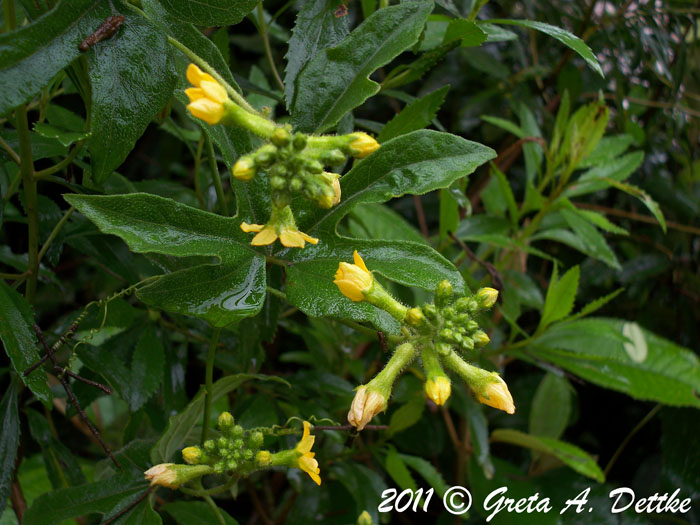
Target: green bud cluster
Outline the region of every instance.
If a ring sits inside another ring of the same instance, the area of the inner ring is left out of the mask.
[[[188,464],[206,464],[212,466],[215,473],[234,472],[244,474],[249,473],[256,469],[255,457],[263,443],[264,437],[261,431],[247,431],[235,423],[233,416],[228,412],[223,412],[218,419],[218,425],[221,435],[215,439],[209,439],[204,442],[202,447],[194,446],[185,448],[182,452],[183,457]]]
[[[431,336],[439,355],[447,355],[453,347],[468,353],[487,344],[489,340],[488,335],[480,329],[475,317],[479,312],[492,307],[497,298],[498,292],[491,288],[483,288],[468,296],[456,297],[449,281],[443,280],[437,287],[433,303],[425,304],[421,307],[408,309],[404,322],[422,334]]]
[[[258,172],[266,172],[268,176],[273,204],[280,208],[288,205],[294,196],[300,194],[324,208],[331,208],[339,198],[339,188],[336,182],[340,175],[324,171],[324,166],[339,166],[346,161],[346,152],[332,144],[320,148],[309,146],[309,137],[302,133],[291,133],[291,127],[278,127],[270,137],[270,141],[251,154],[241,157],[234,167],[234,176],[243,181],[251,180]]]

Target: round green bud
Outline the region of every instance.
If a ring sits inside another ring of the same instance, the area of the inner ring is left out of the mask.
[[[453,336],[453,340],[457,343],[459,344],[460,343],[464,340],[464,336],[460,333],[459,332],[455,332]]]
[[[230,459],[226,464],[227,469],[230,470],[234,471],[235,470],[238,468],[238,463],[236,460],[232,459]]]
[[[232,431],[232,435],[234,438],[238,438],[242,437],[244,433],[244,429],[239,425],[235,425]],[[243,442],[239,439],[236,439],[236,443],[239,441]]]
[[[321,174],[323,171],[323,165],[319,162],[314,160],[306,163],[306,170],[310,173],[316,175]]]
[[[465,331],[466,330],[470,333],[471,333],[478,329],[479,327],[478,323],[473,320],[471,320],[464,324]]]
[[[452,295],[452,286],[450,282],[446,280],[442,280],[439,284],[436,290],[435,301],[436,306],[440,307],[444,306],[450,302]]]
[[[250,434],[248,441],[248,448],[259,449],[262,445],[264,440],[264,436],[262,432],[258,431],[255,431]]]
[[[276,190],[281,190],[285,188],[287,184],[287,180],[283,177],[279,176],[271,176],[270,179],[270,187]]]
[[[253,458],[254,454],[253,450],[247,449],[243,451],[243,459],[247,461],[251,460]]]
[[[322,157],[324,163],[330,166],[337,166],[342,164],[346,159],[345,154],[339,149],[335,149],[325,153]]]
[[[289,183],[289,188],[293,191],[297,192],[301,190],[304,186],[304,182],[302,178],[298,176],[294,176]]]
[[[455,302],[454,306],[457,311],[462,312],[466,312],[468,311],[470,299],[467,297],[461,297]]]
[[[495,288],[486,287],[476,291],[475,298],[482,308],[491,308],[497,301],[499,292]]]
[[[435,305],[433,304],[427,304],[422,307],[422,310],[426,318],[431,320],[435,320],[437,317],[437,309]]]
[[[255,160],[257,164],[266,169],[270,167],[274,163],[276,159],[277,149],[273,144],[267,144],[259,148],[255,154]]]
[[[215,473],[221,474],[226,470],[226,466],[224,462],[222,461],[220,461],[216,463],[213,466]]]
[[[484,346],[490,342],[490,338],[483,330],[478,330],[473,334],[473,338],[476,348]]]
[[[440,342],[438,342],[435,346],[435,348],[439,355],[444,356],[448,355],[451,351],[452,350],[450,345],[446,343]]]
[[[228,412],[226,411],[221,413],[218,419],[218,426],[220,430],[226,430],[234,425],[234,417]]]
[[[208,439],[203,443],[203,447],[205,451],[209,452],[213,452],[215,450],[216,446],[214,440]]]
[[[454,341],[454,333],[451,329],[447,328],[445,328],[441,330],[439,334],[440,338],[446,341]]]
[[[425,323],[426,319],[421,309],[416,307],[407,310],[404,320],[409,325],[417,327]]]
[[[277,128],[272,134],[270,138],[271,142],[275,145],[279,147],[284,147],[290,144],[291,136],[288,130],[284,128]]]
[[[470,351],[474,349],[474,340],[468,337],[464,337],[460,345],[464,350]]]
[[[307,143],[307,136],[302,133],[296,133],[293,138],[292,141],[293,148],[298,151],[302,150],[306,147]]]
[[[219,449],[223,449],[223,450],[227,449],[229,444],[229,441],[226,437],[222,436],[217,439],[217,444]]]
[[[288,171],[286,167],[283,164],[277,163],[270,168],[270,175],[273,177],[277,176],[278,177],[284,177],[287,175]]]
[[[242,452],[240,450],[236,450],[232,452],[231,457],[237,460],[240,460],[242,456]]]
[[[235,449],[242,449],[244,445],[244,443],[243,439],[238,438],[233,441],[233,445]]]
[[[451,307],[447,307],[442,310],[443,317],[446,319],[452,319],[455,317],[456,313],[455,309]]]

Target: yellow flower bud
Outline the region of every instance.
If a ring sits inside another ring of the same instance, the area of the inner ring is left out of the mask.
[[[372,518],[370,514],[365,509],[360,515],[357,520],[356,525],[375,525]]]
[[[202,71],[194,64],[189,64],[187,71],[187,78],[195,87],[186,89],[184,93],[188,96],[190,103],[186,106],[192,115],[212,125],[218,124],[226,113],[224,105],[228,100],[228,96],[224,87],[219,84],[212,76]]]
[[[249,157],[241,157],[234,165],[232,172],[234,177],[238,180],[245,182],[252,180],[256,173],[256,168],[254,160]]]
[[[478,330],[473,334],[472,338],[476,347],[484,346],[490,342],[489,336],[482,330]]]
[[[360,431],[378,414],[386,409],[387,403],[385,397],[377,391],[373,390],[368,391],[367,386],[361,386],[357,391],[348,414],[348,421]]]
[[[510,414],[514,414],[515,410],[515,406],[511,395],[506,384],[498,374],[492,373],[493,380],[486,385],[481,393],[477,392],[477,397],[480,402],[487,405],[504,411]]]
[[[442,376],[437,376],[439,377],[429,379],[425,384],[425,391],[428,396],[436,405],[440,406],[444,405],[451,395],[451,383],[448,377]]]
[[[372,287],[374,279],[357,251],[353,253],[354,264],[340,262],[333,282],[337,285],[341,293],[353,301],[357,302],[365,300],[365,293],[369,291]]]
[[[364,132],[353,133],[354,140],[349,146],[352,155],[357,158],[362,158],[366,157],[378,149],[379,149],[380,145],[373,137]]]
[[[404,321],[408,324],[412,326],[418,326],[422,325],[425,321],[425,317],[421,309],[417,307],[409,309],[406,314]]]
[[[331,206],[334,206],[340,203],[341,197],[341,188],[340,183],[338,178],[337,178],[332,182],[332,186],[334,193],[334,198],[332,202]]]
[[[486,287],[481,289],[477,292],[476,297],[477,301],[479,302],[482,308],[490,308],[496,303],[498,296],[499,291],[493,288]]]
[[[150,481],[152,485],[159,485],[171,488],[176,488],[181,484],[177,482],[178,477],[177,472],[175,469],[175,464],[169,463],[156,465],[145,472],[145,479]]]
[[[202,456],[202,452],[200,448],[196,446],[191,446],[183,449],[182,452],[182,456],[185,462],[191,465],[195,465],[199,463]]]
[[[265,450],[257,451],[256,458],[256,464],[260,466],[269,466],[271,462],[271,453]]]

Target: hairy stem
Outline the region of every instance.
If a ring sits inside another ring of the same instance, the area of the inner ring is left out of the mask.
[[[208,435],[211,410],[211,400],[213,388],[213,373],[215,356],[219,338],[221,332],[221,328],[214,328],[211,338],[207,356],[205,378],[205,393],[204,416],[202,427],[201,442],[203,444]]]

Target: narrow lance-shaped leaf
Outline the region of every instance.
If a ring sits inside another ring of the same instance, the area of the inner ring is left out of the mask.
[[[432,2],[407,2],[377,10],[339,44],[320,53],[306,65],[297,78],[297,87],[291,110],[293,125],[303,132],[322,132],[331,128],[348,112],[379,91],[380,85],[368,78],[376,69],[387,63],[416,42],[432,9]]]
[[[13,476],[17,451],[19,444],[20,430],[17,397],[17,381],[13,378],[0,403],[0,516],[1,516],[9,499]]]
[[[542,330],[555,321],[566,317],[570,312],[573,307],[578,287],[579,275],[580,271],[578,266],[573,267],[563,275],[561,279],[557,279],[557,271],[555,265],[547,292],[543,312],[538,330]]]

